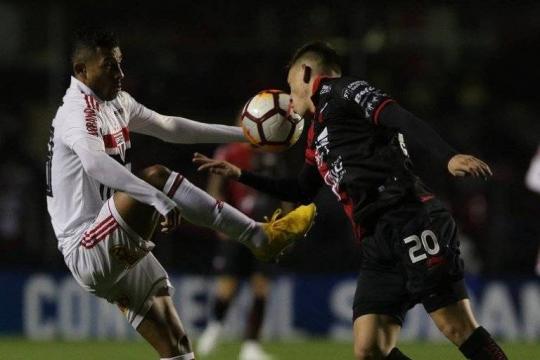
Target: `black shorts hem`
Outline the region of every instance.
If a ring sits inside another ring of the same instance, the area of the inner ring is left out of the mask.
[[[466,289],[465,284],[463,279],[456,281],[448,286],[434,291],[425,296],[422,297],[421,302],[428,313],[430,313],[447,306],[469,297]]]
[[[383,304],[371,304],[373,305],[365,304],[353,306],[353,313],[352,322],[354,323],[355,320],[361,316],[371,314],[382,315],[386,315],[390,316],[395,319],[397,324],[402,327],[406,312],[402,310],[404,309],[394,307],[394,308],[388,306]]]

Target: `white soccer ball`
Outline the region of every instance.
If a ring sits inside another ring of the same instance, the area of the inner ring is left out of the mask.
[[[290,95],[280,90],[263,90],[250,99],[243,108],[241,115],[241,122],[244,133],[247,139],[255,146],[265,151],[276,152],[285,150],[294,144],[299,138],[302,133],[304,125],[304,120],[295,118],[291,115],[289,110],[290,100]]]

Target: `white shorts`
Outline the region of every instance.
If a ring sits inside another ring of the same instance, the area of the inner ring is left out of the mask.
[[[151,252],[154,245],[151,241],[143,239],[128,226],[120,216],[115,205],[112,197],[102,207],[99,214],[80,240],[80,245],[66,257],[66,264],[79,284],[87,291],[118,305],[132,326],[136,329],[144,318],[152,304],[152,297],[160,290],[167,288],[171,296],[173,289],[165,270]]]

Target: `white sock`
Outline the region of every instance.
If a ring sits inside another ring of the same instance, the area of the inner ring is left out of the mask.
[[[172,172],[164,187],[163,191],[177,204],[182,216],[195,225],[203,226],[222,233],[247,245],[259,246],[261,242],[266,238],[258,223],[225,202],[217,200],[204,191],[194,185],[181,175],[175,172]]]
[[[195,358],[195,356],[193,352],[182,355],[180,355],[170,358],[162,358],[159,360],[194,360]]]

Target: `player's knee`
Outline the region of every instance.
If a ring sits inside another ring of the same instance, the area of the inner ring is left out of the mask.
[[[374,360],[383,359],[382,353],[380,349],[375,345],[361,344],[355,344],[354,349],[354,351],[355,359],[360,360]]]
[[[466,324],[457,324],[449,322],[438,326],[440,330],[445,336],[447,338],[455,344],[462,344],[470,335],[474,331],[474,327]]]
[[[189,353],[193,351],[191,343],[187,335],[183,334],[179,337],[178,342],[178,347],[179,349],[182,354],[185,354]]]
[[[190,341],[188,337],[184,332],[180,331],[172,331],[168,330],[166,334],[162,334],[162,339],[165,350],[162,355],[170,357],[179,354],[185,354],[193,352],[192,346]]]
[[[142,170],[140,176],[141,178],[155,187],[161,190],[164,186],[171,173],[169,169],[162,165],[152,165]]]

